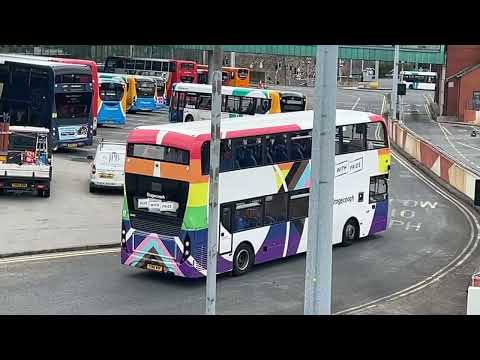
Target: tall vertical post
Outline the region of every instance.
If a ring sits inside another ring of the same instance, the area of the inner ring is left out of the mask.
[[[376,60],[375,63],[375,80],[378,81],[379,79],[379,60]]]
[[[349,77],[352,78],[353,74],[353,59],[350,59],[350,70]]]
[[[212,84],[213,75],[213,71],[215,70],[212,70],[215,65],[214,64],[214,58],[213,51],[209,50],[208,52],[207,50],[208,70],[208,84]],[[222,61],[223,63],[223,58]]]
[[[219,180],[220,144],[221,95],[222,79],[223,46],[215,44],[213,52],[213,65],[209,70],[212,74],[211,130],[210,153],[209,180],[209,199],[208,222],[208,248],[207,271],[206,302],[206,315],[215,315],[216,301],[216,283],[217,261],[218,244],[219,216],[218,190]]]
[[[398,74],[399,52],[399,45],[395,45],[394,56],[394,69],[392,87],[392,94],[391,98],[392,110],[392,119],[397,119],[397,108],[398,98],[397,94],[398,80]]]
[[[133,57],[134,57],[134,45],[130,45],[129,53],[130,55],[128,56]]]
[[[336,94],[337,86],[336,81],[338,50],[338,45],[319,45],[317,49],[314,114],[312,136],[312,154],[311,185],[310,189],[308,239],[306,265],[304,315],[331,315],[332,252],[334,181],[335,155],[334,145],[336,122]]]
[[[438,103],[439,105],[439,115],[442,116],[444,115],[444,104],[445,98],[446,68],[446,64],[442,65],[441,76],[439,83],[438,81],[439,93]]]
[[[236,56],[235,52],[230,52],[230,65],[231,67],[235,67],[236,65]]]

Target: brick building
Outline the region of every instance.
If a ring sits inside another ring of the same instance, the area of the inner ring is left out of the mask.
[[[480,100],[480,45],[448,45],[446,48],[446,59],[444,80],[440,76],[437,84],[435,94],[435,102],[440,105],[440,115],[454,117],[459,121],[477,121],[477,112],[480,112],[479,102],[477,98]]]

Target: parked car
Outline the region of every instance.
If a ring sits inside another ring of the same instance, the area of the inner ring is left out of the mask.
[[[100,188],[116,188],[121,189],[124,185],[124,167],[126,152],[126,143],[107,142],[102,140],[102,142],[98,145],[95,156],[88,157],[93,160],[91,164],[90,179],[90,192],[95,192]]]

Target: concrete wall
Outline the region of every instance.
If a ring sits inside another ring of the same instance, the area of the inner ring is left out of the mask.
[[[438,177],[462,193],[473,202],[475,195],[475,182],[480,179],[480,175],[474,173],[457,163],[447,155],[442,152],[429,142],[405,128],[397,122],[389,121],[389,133],[392,143],[396,144],[399,148],[430,170],[434,176]]]

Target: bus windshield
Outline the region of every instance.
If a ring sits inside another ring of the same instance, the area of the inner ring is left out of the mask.
[[[91,92],[82,92],[78,93],[59,93],[55,94],[55,100],[57,112],[59,118],[71,118],[86,117],[90,116],[91,100],[92,95]]]
[[[150,81],[142,80],[137,80],[136,83],[136,87],[137,95],[140,97],[153,97],[155,94],[155,83]]]
[[[104,101],[119,101],[122,99],[124,90],[122,84],[116,83],[110,83],[106,82],[108,83],[101,83],[100,86],[100,99]]]

